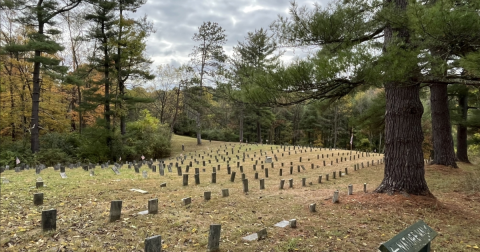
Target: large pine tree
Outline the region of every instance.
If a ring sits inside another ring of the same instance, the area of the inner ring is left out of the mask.
[[[62,1],[52,0],[46,0],[30,1],[16,0],[18,1],[7,2],[7,7],[13,8],[17,8],[21,11],[22,15],[19,20],[23,25],[35,27],[35,31],[28,33],[29,41],[25,44],[10,44],[5,47],[5,51],[16,52],[21,52],[30,51],[34,52],[33,56],[27,59],[33,63],[32,84],[32,102],[30,128],[31,138],[31,150],[33,154],[40,150],[39,131],[41,127],[39,114],[42,79],[41,77],[42,73],[50,75],[54,77],[61,77],[67,71],[66,67],[59,66],[60,60],[54,56],[56,53],[65,49],[53,37],[61,32],[54,28],[56,23],[55,18],[60,14],[68,11],[78,6],[82,0],[73,0],[66,3]]]

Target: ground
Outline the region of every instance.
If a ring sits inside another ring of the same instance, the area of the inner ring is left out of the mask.
[[[366,163],[383,159],[377,154],[364,154],[353,152],[360,160],[340,162],[340,157],[350,159],[350,151],[302,148],[294,150],[290,147],[290,155],[279,146],[265,145],[250,145],[235,143],[211,142],[204,140],[202,146],[195,146],[196,139],[174,136],[172,157],[190,154],[182,167],[185,172],[185,166],[196,152],[199,164],[190,169],[189,185],[184,187],[174,167],[172,173],[166,172],[164,177],[151,172],[146,165],[140,169],[149,171],[147,180],[124,165],[117,176],[111,169],[96,168],[94,178],[82,169],[66,169],[67,179],[62,179],[57,171],[50,167],[39,174],[47,187],[35,189],[36,176],[34,169],[16,173],[11,170],[0,174],[11,182],[1,185],[0,247],[2,251],[143,251],[145,238],[155,235],[162,235],[163,251],[206,251],[210,224],[222,224],[220,251],[376,251],[380,244],[388,240],[407,227],[421,219],[440,234],[432,241],[432,251],[480,251],[480,169],[478,165],[459,164],[459,169],[440,166],[426,166],[426,178],[433,197],[406,195],[388,195],[371,193],[384,177],[382,164],[367,167]],[[57,208],[57,231],[42,232],[41,227],[41,210]],[[121,221],[109,223],[109,209],[111,200],[123,200]],[[227,164],[222,160],[218,163],[206,154],[216,154],[217,148],[223,156],[232,158],[230,165],[237,174],[233,184],[227,172]],[[260,163],[265,160],[265,154],[261,155],[260,150],[272,157],[271,147],[279,159],[271,169],[270,164],[264,164],[270,171],[266,179]],[[240,238],[264,228],[268,229],[268,238],[260,241],[246,242]],[[147,200],[158,197],[159,203],[159,213],[155,215],[138,215],[139,211],[147,210]],[[244,193],[236,156],[239,155],[241,164],[249,182],[249,193]],[[297,219],[297,228],[278,228],[273,226],[277,221]],[[260,190],[258,181],[254,179],[253,160],[258,160],[257,170],[260,178],[265,178],[265,190]],[[33,205],[33,195],[36,191],[45,193],[44,205],[40,206]],[[219,164],[221,168],[217,173],[217,184],[210,184],[212,167]],[[194,167],[200,168],[200,185],[195,185],[193,175]],[[333,205],[331,198],[335,190],[340,190],[340,202]],[[203,191],[212,191],[212,198],[209,202],[203,199]],[[181,198],[192,197],[192,205],[183,206]],[[224,188],[229,188],[230,196],[223,199],[220,191]],[[308,212],[308,204],[316,203],[317,213]],[[338,178],[338,171],[343,170],[348,166],[348,175]],[[354,172],[353,165],[364,162],[364,168]],[[353,184],[354,195],[347,195],[348,184]],[[148,194],[128,191],[132,188],[147,190]],[[279,190],[280,179],[285,179],[285,190]],[[241,162],[243,150],[251,156]],[[294,181],[294,188],[288,188],[288,181],[291,177]],[[307,187],[301,187],[301,180],[307,177]],[[297,171],[297,165],[304,165],[306,170]],[[293,162],[294,172],[289,174],[290,162]],[[201,155],[208,162],[203,168]],[[322,184],[318,183],[318,175],[323,175]],[[367,183],[367,193],[363,192],[363,183]],[[337,171],[337,179],[332,178],[332,171]],[[324,154],[327,166],[323,166],[322,154]],[[182,155],[181,147],[183,143],[186,150]],[[326,173],[330,175],[329,181],[324,180]],[[279,177],[279,169],[283,169],[283,176]],[[160,184],[165,182],[167,186],[160,189]],[[311,169],[310,163],[320,167]],[[176,160],[165,160],[167,164]]]

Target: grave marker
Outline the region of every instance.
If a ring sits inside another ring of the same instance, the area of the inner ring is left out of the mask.
[[[148,200],[148,213],[151,214],[157,214],[158,212],[158,198],[154,198],[156,199],[152,199]]]
[[[117,168],[118,167],[112,166],[111,168],[117,176],[118,175],[120,174],[120,173]],[[137,168],[136,169],[137,171]]]
[[[49,210],[43,210],[42,213],[42,217],[41,222],[43,232],[44,231],[56,230],[56,222],[57,210],[55,209],[51,209]]]
[[[145,239],[145,247],[144,251],[147,252],[161,252],[162,250],[161,241],[161,237],[160,235],[156,235],[156,236],[149,237]]]
[[[120,200],[113,200],[115,201],[111,201],[110,214],[110,222],[113,222],[120,219],[122,206],[122,201]]]
[[[182,201],[185,206],[191,204],[191,197],[186,197],[188,198],[183,198]]]
[[[42,193],[36,193],[35,192],[33,201],[34,205],[41,205],[43,204],[44,194]]]
[[[219,224],[214,224],[210,225],[209,237],[208,240],[207,251],[212,252],[220,251],[219,250],[220,237],[221,229],[221,225]]]

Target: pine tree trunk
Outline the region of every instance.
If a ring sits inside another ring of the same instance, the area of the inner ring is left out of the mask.
[[[467,128],[465,124],[467,119],[468,105],[468,101],[467,94],[465,93],[461,93],[458,97],[458,104],[461,111],[461,121],[457,126],[457,151],[456,155],[458,160],[459,161],[467,163],[470,163],[468,156],[467,133]]]
[[[244,123],[243,104],[241,104],[239,120],[239,141],[242,142],[243,142],[243,136],[244,130],[243,123]]]
[[[426,195],[430,193],[425,179],[425,175],[422,146],[423,138],[423,133],[421,127],[421,119],[423,112],[423,108],[419,96],[419,85],[406,86],[400,87],[398,83],[386,85],[386,95],[385,136],[385,163],[384,178],[381,184],[376,190],[376,192],[385,193],[404,192],[417,195]]]
[[[419,96],[420,84],[413,84],[405,82],[385,82],[386,102],[385,127],[385,160],[384,179],[375,191],[379,193],[393,193],[398,192],[419,195],[431,195],[426,182],[422,149],[423,135],[421,124],[421,120],[423,112],[423,107]],[[388,24],[384,30],[384,50],[387,52],[391,42],[400,39],[408,46],[409,36],[408,28],[404,27],[394,29]],[[394,2],[397,12],[402,12],[406,11],[408,0],[395,0]],[[393,2],[393,0],[387,0],[386,2]]]
[[[257,141],[258,143],[262,143],[261,132],[261,126],[259,120],[257,120]]]
[[[337,143],[337,125],[338,113],[338,109],[337,105],[335,105],[334,112],[334,142],[333,146],[335,147],[333,147],[335,150]]]
[[[14,99],[14,92],[13,87],[14,83],[11,79],[11,72],[9,77],[10,85],[10,110],[10,120],[12,120],[11,123],[11,135],[12,141],[15,141],[16,139],[16,133],[14,115],[15,104]]]
[[[103,42],[104,63],[103,61],[104,71],[104,89],[105,95],[104,93],[105,98],[104,103],[104,113],[105,127],[109,133],[108,134],[106,139],[107,141],[107,145],[112,156],[112,152],[113,148],[112,143],[112,139],[110,131],[111,127],[110,102],[110,75],[109,77],[110,69],[110,61],[108,43],[108,39],[106,33],[105,21],[102,21],[101,28],[103,39],[102,44]]]
[[[40,150],[39,133],[39,113],[40,91],[40,62],[36,61],[34,62],[33,81],[32,103],[31,120],[30,128],[31,136],[31,149],[32,153],[36,153]],[[38,34],[44,34],[44,23],[39,21]],[[34,53],[36,58],[41,58],[41,51],[36,49]]]
[[[430,96],[431,104],[432,128],[433,138],[434,158],[431,164],[450,166],[457,169],[458,167],[455,161],[455,156],[452,133],[451,130],[450,115],[448,103],[447,85],[441,84],[433,84],[430,86],[431,98]]]
[[[199,111],[199,114],[197,116],[197,126],[196,124],[197,133],[196,131],[197,137],[197,145],[201,145],[202,144],[201,141],[201,116]]]

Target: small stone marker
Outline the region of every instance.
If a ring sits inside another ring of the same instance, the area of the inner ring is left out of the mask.
[[[196,185],[200,184],[200,175],[201,174],[197,173],[195,175],[194,173],[195,183]]]
[[[35,192],[33,201],[34,205],[41,205],[43,204],[44,194],[42,193],[36,193]]]
[[[6,178],[3,178],[2,176],[2,184],[7,184],[11,182]]]
[[[191,204],[191,197],[186,197],[188,198],[183,198],[182,201],[185,206]]]
[[[154,198],[156,199],[152,199],[148,200],[148,213],[150,214],[154,214],[158,213],[158,198]]]
[[[388,241],[382,244],[378,249],[382,252],[430,252],[431,241],[439,234],[431,228],[422,220],[421,220],[416,223],[412,225],[398,234]]]
[[[183,186],[188,186],[188,174],[183,174]]]
[[[339,201],[339,192],[338,190],[334,192],[332,200],[333,203],[338,203]]]
[[[249,242],[254,241],[258,239],[258,235],[257,233],[253,233],[253,234],[243,237],[242,239]]]
[[[315,210],[316,206],[316,204],[314,203],[312,204],[310,204],[309,207],[309,211],[312,212],[316,212],[316,208]]]
[[[265,227],[264,229],[263,229],[258,232],[257,233],[258,240],[261,240],[267,238],[267,231]]]
[[[61,172],[60,175],[62,179],[66,179],[67,177],[65,172]]]
[[[305,187],[306,187],[306,178],[302,178],[302,186]]]
[[[289,222],[290,229],[291,228],[296,228],[296,219],[291,219]]]
[[[166,185],[166,182],[162,183],[161,182],[160,187],[166,187],[167,183]]]
[[[293,179],[289,179],[289,188],[293,188]]]
[[[284,220],[282,221],[277,223],[273,226],[283,228],[289,225],[289,221]]]
[[[43,210],[42,213],[42,221],[41,219],[42,230],[45,231],[56,230],[56,222],[57,210],[55,209],[51,209],[49,210]]]
[[[147,179],[147,171],[142,171],[142,175],[144,179]]]
[[[364,183],[364,193],[367,193],[367,185],[368,184]]]
[[[260,179],[260,190],[264,190],[265,188],[265,184],[264,181],[265,183],[264,179]]]
[[[145,247],[144,251],[147,252],[161,252],[162,248],[161,243],[161,237],[160,235],[156,235],[156,236],[149,237],[145,239]]]
[[[204,194],[204,199],[206,200],[210,200],[211,198],[211,192],[209,191],[205,191]]]
[[[232,172],[231,175],[230,181],[233,182],[234,182],[235,178],[235,176],[236,172]]]
[[[353,185],[348,185],[348,195],[352,195],[353,193]]]
[[[36,184],[36,188],[40,188],[45,186],[44,185],[43,181],[37,181]]]
[[[120,200],[114,200],[116,201],[111,201],[110,214],[110,222],[113,222],[120,219],[122,206],[122,201]]]
[[[268,155],[265,160],[265,163],[272,163],[272,157],[268,157]]]
[[[210,228],[208,242],[207,251],[212,252],[219,251],[220,237],[221,229],[221,225],[219,224],[213,224],[209,226],[211,227]]]
[[[227,189],[222,189],[222,197],[228,197],[229,195],[229,190]]]
[[[280,179],[280,184],[279,189],[284,189],[284,185],[285,181],[283,178],[281,181]]]
[[[243,192],[246,193],[248,192],[248,179],[244,179],[243,181],[242,179],[243,187]]]
[[[120,174],[120,173],[117,168],[118,167],[112,166],[111,168],[117,176],[118,175]]]
[[[322,181],[322,175],[319,175],[318,179],[318,183],[321,183]]]
[[[94,176],[94,170],[92,170],[94,169],[90,170],[90,176]]]
[[[147,194],[149,192],[139,189],[132,188],[134,189],[130,189],[130,191],[139,192],[143,194]]]

